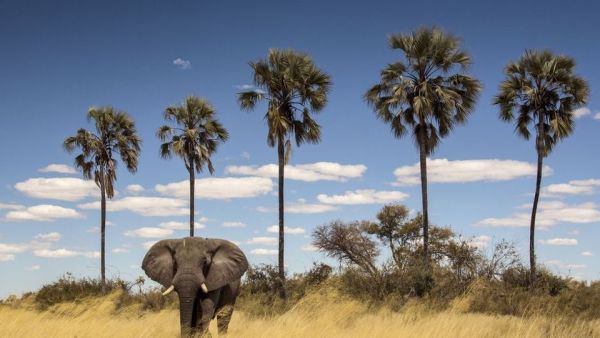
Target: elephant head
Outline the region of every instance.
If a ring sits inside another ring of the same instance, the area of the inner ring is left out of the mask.
[[[149,277],[166,288],[165,295],[174,290],[178,293],[180,304],[180,323],[183,334],[190,331],[196,324],[195,306],[198,292],[209,293],[237,280],[239,280],[248,267],[247,259],[241,250],[234,244],[228,241],[219,239],[207,239],[196,237],[187,237],[183,239],[172,239],[162,240],[154,244],[149,250],[145,256],[141,267]]]

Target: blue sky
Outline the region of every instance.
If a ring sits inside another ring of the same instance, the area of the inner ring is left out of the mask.
[[[176,222],[186,222],[186,172],[181,160],[161,160],[154,131],[163,123],[162,110],[191,94],[206,97],[216,108],[231,136],[214,157],[216,172],[211,180],[203,173],[197,186],[197,219],[204,227],[196,232],[201,236],[225,238],[239,242],[252,263],[277,263],[270,226],[276,224],[276,181],[271,175],[277,152],[267,146],[262,107],[253,112],[240,112],[235,93],[252,82],[248,62],[265,56],[269,48],[292,48],[309,53],[334,80],[329,103],[317,120],[322,126],[323,142],[295,149],[286,181],[287,226],[295,229],[287,236],[286,261],[290,272],[303,271],[322,256],[308,248],[313,227],[334,220],[371,219],[383,203],[400,200],[414,210],[420,210],[420,186],[413,183],[418,156],[410,139],[394,140],[387,126],[377,120],[361,98],[368,87],[377,81],[380,69],[401,56],[387,47],[387,35],[434,24],[459,36],[475,61],[469,73],[482,81],[484,89],[469,123],[445,139],[430,161],[430,214],[432,224],[445,225],[489,248],[503,237],[516,243],[526,259],[528,232],[526,225],[535,182],[535,156],[533,143],[516,138],[511,125],[499,122],[497,110],[491,103],[507,63],[518,58],[525,49],[549,48],[577,59],[577,72],[589,80],[591,95],[572,137],[560,144],[546,161],[537,259],[555,271],[586,279],[599,279],[597,240],[600,236],[599,163],[600,102],[598,98],[600,43],[596,3],[577,1],[504,2],[500,5],[454,1],[402,3],[398,1],[338,2],[313,1],[293,2],[269,1],[240,2],[174,1],[81,2],[77,1],[0,1],[0,157],[3,163],[0,178],[0,275],[4,276],[0,296],[34,289],[68,271],[78,276],[98,276],[99,248],[97,197],[94,183],[82,181],[80,173],[68,173],[73,158],[61,149],[62,141],[81,127],[91,128],[84,115],[92,105],[111,105],[133,115],[144,144],[137,175],[120,170],[117,185],[118,195],[109,210],[107,275],[132,279],[144,273],[138,267],[149,243],[165,237],[181,237],[187,233]]]

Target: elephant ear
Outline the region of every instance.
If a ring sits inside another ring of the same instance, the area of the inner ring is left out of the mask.
[[[165,287],[171,286],[174,274],[174,261],[172,252],[173,248],[173,240],[161,240],[153,245],[148,251],[145,256],[142,263],[142,268],[151,279],[159,283]]]
[[[207,239],[212,253],[211,263],[207,273],[205,283],[209,291],[215,290],[239,279],[248,268],[248,262],[244,254],[238,246],[226,240],[212,239]]]

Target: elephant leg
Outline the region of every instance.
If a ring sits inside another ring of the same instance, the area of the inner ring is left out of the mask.
[[[216,314],[217,320],[218,330],[219,336],[222,336],[227,334],[229,324],[232,316],[233,310],[233,305],[226,305],[218,311],[217,316]]]
[[[216,290],[203,297],[199,301],[198,307],[198,311],[197,332],[203,337],[211,337],[209,330],[210,322],[214,316],[215,312],[215,308],[218,303],[220,291]]]
[[[223,287],[221,295],[220,302],[218,307],[217,318],[218,329],[219,335],[226,335],[228,330],[228,326],[231,320],[232,315],[234,306],[236,299],[239,294],[240,286],[241,282],[242,281],[238,280]]]

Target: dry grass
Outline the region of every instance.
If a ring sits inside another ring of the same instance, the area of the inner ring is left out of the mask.
[[[443,312],[432,312],[419,303],[408,303],[401,312],[393,312],[385,309],[374,312],[361,303],[345,297],[330,288],[309,294],[291,310],[280,316],[250,317],[239,311],[235,312],[230,327],[230,337],[449,337],[600,337],[600,321],[570,321],[553,318],[537,317],[524,319],[515,317],[464,313],[469,304],[467,299],[455,300],[450,309]],[[155,312],[144,311],[136,304],[117,310],[115,305],[119,297],[119,292],[115,292],[109,296],[102,298],[91,298],[75,303],[65,303],[52,306],[47,311],[38,312],[32,299],[26,299],[17,305],[0,305],[0,337],[179,337],[178,312],[172,309]],[[216,336],[216,326],[214,321],[210,331]]]

